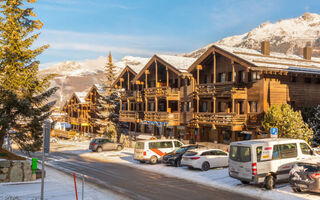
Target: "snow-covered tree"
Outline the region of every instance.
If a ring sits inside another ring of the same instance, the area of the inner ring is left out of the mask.
[[[312,137],[313,133],[313,132],[311,128],[309,128],[308,124],[304,122],[300,111],[295,111],[287,104],[278,104],[280,105],[275,105],[268,109],[267,113],[266,113],[262,122],[262,125],[267,132],[269,132],[272,127],[278,128],[278,137],[285,138],[289,138],[302,139],[308,142],[309,142]]]
[[[311,140],[311,144],[314,146],[319,146],[320,144],[320,105],[306,109],[302,112],[304,120],[314,132],[313,136]]]
[[[50,114],[51,107],[55,104],[46,100],[58,89],[54,88],[49,89],[51,76],[47,76],[42,79],[38,78],[38,73],[39,61],[35,58],[42,53],[49,45],[45,45],[31,50],[31,47],[40,34],[38,32],[34,34],[33,32],[40,29],[43,25],[41,21],[32,19],[35,15],[32,8],[28,8],[29,5],[37,0],[0,0],[1,13],[0,18],[0,148],[2,148],[3,141],[9,131],[14,132],[13,139],[22,150],[31,151],[36,151],[41,147],[42,141],[42,126],[43,122]]]

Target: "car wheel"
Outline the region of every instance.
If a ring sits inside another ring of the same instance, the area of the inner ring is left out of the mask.
[[[179,159],[175,161],[175,165],[173,166],[177,167],[180,167],[181,165],[181,160]]]
[[[202,165],[201,170],[204,171],[208,171],[210,168],[210,164],[208,162],[204,162]]]
[[[119,145],[117,147],[118,152],[119,151],[123,150],[123,146]]]
[[[152,164],[156,164],[158,160],[156,156],[152,156],[150,159],[150,163]]]
[[[242,184],[249,184],[249,181],[241,181]]]
[[[145,161],[140,160],[139,162],[141,163],[145,163]]]
[[[293,191],[297,193],[300,192],[302,192],[300,188],[292,188]]]
[[[102,150],[102,147],[98,147],[96,151],[98,152],[102,152],[103,148]]]
[[[275,184],[275,177],[271,175],[270,175],[266,177],[265,180],[265,188],[268,190],[272,190],[274,188]]]

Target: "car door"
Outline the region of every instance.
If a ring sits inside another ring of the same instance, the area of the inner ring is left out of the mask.
[[[206,156],[207,160],[209,163],[211,168],[216,167],[217,167],[218,159],[217,153],[216,150],[210,150],[212,151],[207,151],[207,155]]]
[[[113,149],[113,145],[110,140],[106,139],[104,139],[103,142],[104,142],[103,149],[106,150],[112,150]]]
[[[224,167],[228,166],[228,155],[227,153],[220,150],[216,150],[216,163],[217,167]]]

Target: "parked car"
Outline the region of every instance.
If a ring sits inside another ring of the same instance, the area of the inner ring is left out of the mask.
[[[134,153],[134,160],[138,160],[142,163],[148,161],[152,164],[154,164],[158,162],[161,158],[161,157],[170,152],[171,152],[180,147],[184,144],[177,140],[173,140],[169,139],[167,140],[147,140],[137,141],[135,146]]]
[[[190,168],[197,168],[203,170],[201,171],[206,171],[210,169],[210,168],[223,167],[227,167],[228,165],[228,153],[219,149],[205,149],[201,148],[203,149],[195,149],[191,151],[187,151],[182,157],[181,164],[181,166],[187,166]]]
[[[124,148],[123,144],[117,143],[114,142],[108,139],[104,138],[96,138],[91,141],[89,146],[89,150],[92,150],[94,152],[102,152],[104,150],[116,150],[120,151]]]
[[[320,159],[315,159],[317,160],[308,160],[301,162],[296,163],[289,173],[290,177],[289,178],[289,182],[291,187],[294,192],[300,192],[305,191],[320,192]]]
[[[307,159],[318,156],[304,140],[280,138],[270,138],[266,139],[261,139],[246,141],[233,142],[230,144],[229,157],[229,176],[237,179],[246,184],[250,183],[259,184],[263,184],[268,189],[273,189],[275,185],[276,181],[288,180],[289,176],[289,172],[298,159]]]
[[[182,157],[186,151],[198,148],[205,148],[205,146],[200,145],[196,144],[192,144],[190,145],[185,145],[163,156],[162,161],[164,163],[168,165],[176,166],[177,167],[181,166],[181,161]]]

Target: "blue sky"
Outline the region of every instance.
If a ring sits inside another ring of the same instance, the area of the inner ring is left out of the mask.
[[[111,49],[114,58],[118,60],[127,55],[147,57],[155,53],[168,53],[168,54],[189,52],[225,37],[244,33],[267,21],[271,22],[299,16],[307,12],[320,13],[320,0],[215,0],[39,0],[36,4],[32,4],[38,17],[44,24],[41,35],[35,45],[50,44],[50,48],[39,57],[43,67],[53,63],[69,60],[78,61],[88,59],[95,59],[100,56],[106,56]]]

